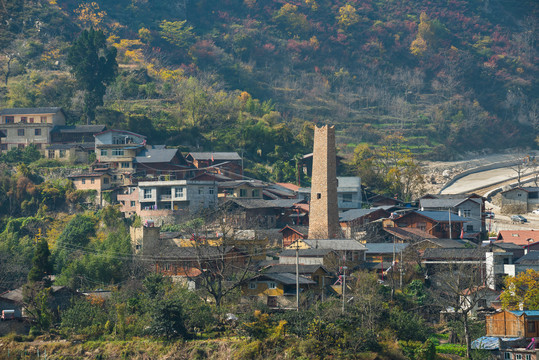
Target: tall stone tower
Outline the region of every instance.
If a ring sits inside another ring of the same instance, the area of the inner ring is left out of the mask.
[[[340,227],[338,215],[337,183],[336,170],[335,127],[327,125],[320,128],[315,127],[314,136],[313,163],[312,170],[311,193],[309,217],[309,239],[331,239],[340,236]]]

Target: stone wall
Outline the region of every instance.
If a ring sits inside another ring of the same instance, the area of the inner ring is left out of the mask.
[[[338,215],[337,183],[336,168],[335,128],[327,125],[320,128],[315,127],[314,140],[312,181],[310,205],[309,224],[309,239],[327,239],[339,237],[341,233]]]

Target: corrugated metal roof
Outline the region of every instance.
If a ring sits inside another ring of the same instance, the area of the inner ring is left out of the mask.
[[[17,115],[44,114],[56,114],[57,112],[62,111],[62,107],[40,107],[38,108],[12,108],[4,109],[0,110],[0,115]]]
[[[380,208],[376,207],[378,208],[362,209],[353,209],[343,212],[340,217],[339,221],[345,222],[354,220],[372,213],[379,210],[385,210]]]
[[[415,211],[415,213],[417,213],[421,215],[429,218],[436,221],[444,222],[448,222],[450,217],[452,222],[466,222],[470,221],[470,219],[453,214],[449,215],[448,211]]]
[[[420,202],[420,207],[427,208],[450,208],[458,206],[461,203],[467,200],[467,198],[463,197],[461,198],[438,199],[421,199]]]
[[[524,314],[529,317],[539,317],[539,310],[527,310],[523,311],[508,311],[515,315],[520,317],[521,316]]]
[[[302,257],[322,257],[332,252],[332,250],[330,249],[316,249],[312,248],[314,249],[300,249],[299,252],[299,256]],[[296,250],[288,249],[281,252],[280,256],[284,257],[288,257],[295,256],[296,252]]]

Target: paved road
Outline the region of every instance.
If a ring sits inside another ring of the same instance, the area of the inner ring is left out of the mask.
[[[498,169],[490,170],[468,175],[458,180],[450,186],[443,190],[441,194],[457,194],[471,192],[476,189],[489,186],[496,183],[504,181],[508,181],[518,175],[514,169],[508,168],[500,168]]]

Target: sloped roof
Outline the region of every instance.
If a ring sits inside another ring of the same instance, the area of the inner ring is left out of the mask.
[[[51,130],[51,134],[52,132],[65,133],[90,133],[95,134],[101,132],[102,132],[106,129],[106,125],[70,125],[72,126],[65,125],[61,125],[59,126],[54,126]]]
[[[85,150],[91,150],[95,148],[95,147],[94,143],[70,143],[62,144],[58,143],[57,145],[56,143],[48,146],[47,146],[46,150],[66,150],[74,148],[79,148]]]
[[[485,248],[467,249],[469,248],[427,248],[423,254],[422,259],[434,259],[453,260],[457,261],[462,260],[479,260],[484,259],[485,253],[489,250]]]
[[[468,199],[464,197],[460,198],[453,198],[431,199],[421,199],[420,202],[420,207],[427,208],[450,208],[455,207],[462,203]]]
[[[300,186],[290,183],[276,183],[277,185],[285,188],[291,191],[296,192],[300,189]]]
[[[192,152],[187,155],[196,160],[207,160],[220,161],[224,161],[241,160],[240,155],[236,152]]]
[[[296,264],[274,264],[264,270],[264,274],[275,273],[296,273]],[[300,274],[312,274],[321,268],[324,272],[329,273],[329,272],[324,266],[315,264],[310,265],[298,264],[298,270]]]
[[[414,240],[419,238],[426,239],[435,239],[436,237],[418,228],[412,228],[390,227],[386,227],[382,229],[400,239],[407,240]]]
[[[287,229],[287,228],[301,235],[308,235],[308,231],[309,227],[307,226],[290,225],[286,225],[283,229],[279,230],[280,233]]]
[[[389,254],[394,252],[398,253],[404,250],[409,244],[405,243],[369,243],[365,244],[366,248],[367,248],[366,255],[375,254]]]
[[[500,192],[502,193],[506,193],[512,191],[518,190],[522,190],[526,192],[539,192],[539,187],[516,187]]]
[[[539,310],[527,310],[523,311],[508,311],[511,313],[515,315],[520,317],[521,316],[524,314],[528,317],[539,317]]]
[[[302,241],[313,249],[322,249],[337,250],[335,251],[342,250],[366,250],[366,246],[357,241],[352,239],[320,239],[318,240],[306,239]]]
[[[374,207],[376,208],[364,209],[354,209],[348,210],[342,213],[340,217],[339,221],[344,222],[352,221],[362,217],[380,210],[386,211],[386,210],[380,207]]]
[[[539,265],[539,251],[530,251],[529,253],[525,255],[518,259],[515,263],[521,265]]]
[[[450,214],[446,211],[413,211],[402,216],[404,217],[410,215],[408,214],[416,213],[423,216],[438,222],[449,222],[449,216],[451,220],[453,222],[466,222],[470,221],[470,219],[453,214],[449,215]]]
[[[441,247],[442,248],[450,248],[448,249],[457,248],[465,248],[466,246],[464,242],[462,241],[452,239],[448,239],[428,238],[430,239],[426,239],[423,241],[428,241],[433,243]]]
[[[155,149],[145,149],[138,155],[134,159],[136,163],[167,163],[171,161],[175,157],[179,150],[177,149]]]
[[[218,184],[220,188],[233,188],[238,187],[243,185],[247,185],[254,188],[263,188],[268,186],[268,184],[262,181],[258,180],[231,180],[229,181],[225,181],[221,182]]]
[[[311,248],[313,249],[299,249],[299,256],[302,257],[322,257],[327,255],[332,252],[334,251],[330,249]],[[283,250],[280,254],[280,256],[284,257],[288,257],[295,256],[296,252],[296,250],[290,249],[286,249],[288,250]]]
[[[297,201],[297,199],[278,199],[274,200],[252,199],[244,199],[228,198],[227,203],[231,202],[236,204],[241,207],[248,209],[271,208],[292,208]]]
[[[265,273],[255,277],[250,280],[253,280],[263,278],[267,278],[274,281],[281,283],[285,285],[296,285],[296,275],[291,273]],[[306,278],[300,275],[298,278],[300,285],[304,285],[317,284],[312,280]]]
[[[55,114],[60,111],[63,111],[61,107],[40,107],[36,108],[9,108],[0,110],[0,115],[21,115],[42,114]]]
[[[531,244],[539,241],[539,230],[500,230],[497,237],[497,242],[501,241],[507,243],[512,243],[523,246]]]

